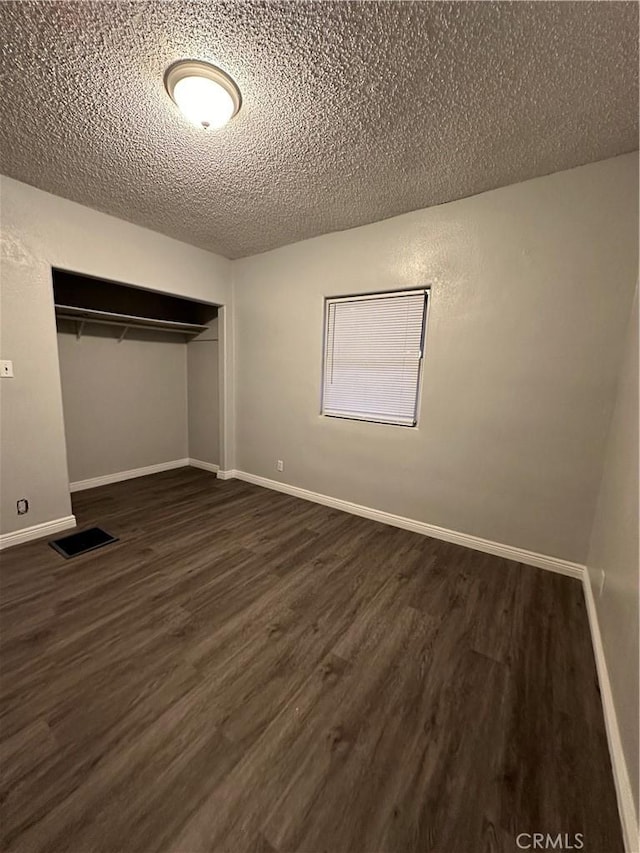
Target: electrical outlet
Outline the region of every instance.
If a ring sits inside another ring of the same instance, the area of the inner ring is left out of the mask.
[[[284,464],[283,460],[277,460],[277,464],[276,467],[278,472],[283,472],[284,468]]]
[[[25,498],[17,500],[17,515],[23,515],[29,512],[29,501]]]
[[[14,378],[13,368],[13,364],[11,360],[0,360],[0,377],[5,378]]]
[[[602,569],[600,573],[599,593],[599,597],[601,597],[603,593],[605,584],[606,575],[604,570]]]

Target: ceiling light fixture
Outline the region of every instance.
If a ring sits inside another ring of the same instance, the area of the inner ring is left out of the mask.
[[[219,128],[225,125],[239,111],[241,104],[241,94],[234,80],[220,69],[206,62],[191,60],[184,60],[175,63],[166,70],[164,79],[167,92],[186,118],[197,126]]]

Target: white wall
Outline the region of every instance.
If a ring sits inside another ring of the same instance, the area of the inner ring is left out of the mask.
[[[630,154],[341,233],[331,234],[235,262],[237,468],[364,505],[513,546],[581,563],[585,562],[622,341],[637,275],[637,155]],[[419,427],[411,429],[327,418],[319,416],[324,296],[431,285],[432,293]],[[285,459],[285,473],[276,473],[276,459]]]
[[[71,514],[51,276],[51,266],[223,305],[231,305],[231,264],[225,259],[6,178],[0,178],[1,203],[2,251],[0,262],[1,302],[1,357],[14,360],[15,379],[0,380],[1,407],[2,473],[0,480],[1,532],[9,532]],[[16,499],[28,497],[31,511],[24,516],[16,516]],[[231,324],[225,330],[224,359],[232,349]],[[230,411],[224,410],[225,432],[232,432]],[[229,453],[229,442],[222,451]],[[224,322],[227,312],[220,312]]]
[[[118,341],[121,330],[115,327],[87,326],[79,340],[72,330],[57,333],[69,478],[71,483],[187,458],[189,454],[187,412],[187,345],[181,336],[131,330],[124,340]],[[216,406],[215,436],[217,441],[217,423],[218,411]]]
[[[621,738],[637,814],[639,810],[639,794],[638,773],[640,766],[638,722],[640,718],[638,675],[640,666],[638,648],[639,622],[639,547],[638,526],[639,512],[638,489],[639,440],[638,419],[639,350],[638,339],[638,292],[628,330],[616,401],[610,425],[588,560],[588,566]],[[601,573],[604,569],[605,575],[604,587],[600,597]]]

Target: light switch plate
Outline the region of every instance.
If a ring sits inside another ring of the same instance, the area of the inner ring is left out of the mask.
[[[13,364],[11,360],[0,360],[0,377],[5,378],[14,378],[13,368]]]

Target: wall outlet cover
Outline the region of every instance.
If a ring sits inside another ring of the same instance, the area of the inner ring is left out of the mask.
[[[0,360],[0,377],[5,378],[14,378],[13,368],[13,364],[11,360]]]

